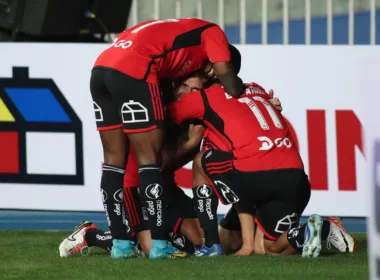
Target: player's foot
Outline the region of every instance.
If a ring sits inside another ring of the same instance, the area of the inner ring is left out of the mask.
[[[182,258],[187,257],[187,253],[179,250],[173,246],[170,242],[158,240],[152,240],[152,247],[149,256],[150,259],[157,259],[178,258]]]
[[[306,228],[305,231],[305,243],[303,247],[302,257],[318,257],[322,248],[322,237],[321,239],[322,231],[323,220],[319,215],[315,214],[310,216],[307,222]]]
[[[144,255],[137,247],[135,242],[128,240],[122,240],[114,239],[113,241],[113,245],[111,251],[111,258],[116,259],[128,259],[133,258],[144,257]]]
[[[205,256],[213,257],[214,256],[221,256],[223,253],[222,248],[220,244],[215,244],[211,247],[210,248],[205,245],[202,246],[199,250],[195,251],[195,253],[194,255],[198,257]]]
[[[343,252],[348,252],[353,253],[355,250],[355,241],[354,237],[349,234],[344,227],[339,217],[329,217],[325,219],[330,222],[330,232],[327,238],[327,244],[328,248],[331,244],[340,251]]]
[[[80,253],[83,255],[88,255],[89,251],[85,237],[87,230],[92,229],[97,229],[96,225],[88,221],[83,221],[75,228],[72,234],[62,241],[59,247],[59,251],[60,257],[67,257]]]

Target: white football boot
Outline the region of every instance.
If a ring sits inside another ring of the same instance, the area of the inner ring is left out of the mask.
[[[330,222],[330,232],[327,238],[327,247],[329,248],[331,244],[340,251],[342,252],[346,252],[353,253],[355,250],[355,241],[354,237],[349,234],[344,227],[339,217],[328,217],[326,220]]]
[[[60,257],[67,257],[72,256],[77,254],[88,255],[89,251],[85,237],[86,231],[89,229],[97,229],[96,225],[88,221],[83,221],[74,229],[73,233],[68,236],[67,238],[62,241],[59,247],[59,251]]]

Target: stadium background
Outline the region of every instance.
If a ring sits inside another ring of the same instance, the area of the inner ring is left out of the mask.
[[[121,267],[109,262],[100,254],[88,259],[59,260],[56,253],[58,243],[82,220],[91,220],[101,228],[107,228],[99,191],[102,158],[100,143],[96,132],[88,85],[90,69],[96,57],[121,30],[144,20],[186,17],[198,17],[218,23],[225,31],[230,42],[236,45],[243,54],[242,80],[258,82],[267,89],[273,88],[283,104],[285,117],[289,120],[297,137],[300,151],[313,186],[312,199],[304,215],[316,213],[341,216],[349,232],[367,233],[366,220],[370,215],[369,230],[373,259],[372,264],[374,277],[376,253],[380,264],[376,248],[380,248],[380,191],[375,197],[373,185],[380,189],[380,145],[376,113],[379,99],[377,87],[380,70],[380,54],[378,45],[380,41],[380,0],[111,0],[1,0],[0,5],[0,259],[9,261],[0,263],[0,278],[25,279],[64,279],[87,276],[113,279],[104,267],[112,267],[114,275],[125,276],[127,272],[140,278],[174,278],[180,274],[190,278],[199,272],[203,277],[252,278],[253,275],[267,279],[297,279],[306,275],[310,279],[363,279],[368,275],[367,234],[356,234],[359,249],[355,256],[326,254],[331,257],[308,263],[291,258],[278,260],[276,268],[268,264],[268,258],[241,259],[235,258],[224,260],[191,260],[164,267],[150,263],[153,274],[146,276],[147,264],[144,260]],[[177,173],[178,184],[185,187],[190,185],[190,164]],[[221,217],[227,208],[222,206],[218,211]],[[368,137],[364,138],[363,126]],[[197,271],[192,268],[195,263]]]
[[[380,21],[375,19],[380,17],[380,1],[364,0],[242,0],[194,0],[190,1],[168,0],[141,0],[132,1],[127,26],[146,20],[179,17],[199,17],[216,22],[223,27],[231,43],[238,44],[243,51],[243,58],[256,52],[265,54],[262,44],[276,45],[266,53],[279,51],[281,56],[292,54],[296,59],[298,50],[275,49],[283,45],[313,45],[329,45],[334,48],[338,45],[374,45],[380,43]],[[78,221],[86,219],[92,220],[102,227],[106,226],[104,215],[100,212],[93,211],[93,207],[88,207],[91,212],[75,212],[78,202],[71,205],[70,199],[73,195],[72,189],[76,186],[69,186],[68,196],[60,196],[60,203],[69,205],[54,207],[54,191],[58,188],[66,188],[64,181],[52,181],[53,188],[48,191],[42,190],[48,182],[25,179],[27,184],[20,186],[18,179],[5,179],[8,171],[4,166],[8,162],[2,158],[1,165],[0,186],[4,192],[0,201],[0,208],[6,209],[0,212],[0,229],[71,229]],[[319,182],[312,195],[318,196],[321,192],[335,204],[326,214],[343,216],[348,229],[355,232],[364,232],[367,209],[365,198],[368,193],[363,181],[351,183],[349,187],[323,185],[326,181]],[[43,51],[61,52],[62,45],[32,45],[9,43],[0,44],[2,66],[0,74],[3,82],[18,73],[13,67],[27,66],[34,78],[51,78],[60,89],[65,88],[59,81],[59,77],[49,75],[49,71],[34,71],[33,65],[28,65],[30,57],[23,61],[21,53],[24,47],[33,56],[42,55],[35,60],[48,60],[48,54],[43,55]],[[349,148],[357,150],[349,160],[353,160],[354,169],[341,176],[355,180],[359,177],[363,177],[364,163],[364,153],[361,140],[355,140]],[[243,76],[247,79],[255,79],[250,73],[252,67],[256,69],[264,66],[254,58],[248,57],[249,64],[243,65]],[[349,110],[353,121],[359,128],[352,137],[361,137],[360,120],[355,114],[359,109],[352,102],[344,108],[335,108]],[[349,201],[355,200],[358,209],[346,212],[338,205],[348,191],[351,196]],[[284,100],[285,116],[289,105],[286,92],[281,88],[275,88],[280,99]],[[339,168],[329,168],[326,172],[335,174],[327,176],[331,185],[331,177],[335,177],[334,183],[342,183],[336,174]],[[0,140],[1,152],[5,154],[9,140],[1,133]],[[43,173],[44,167],[38,160],[34,163],[36,172]],[[35,134],[33,151],[40,151],[38,147],[42,143]],[[326,160],[336,156],[336,148],[328,149]],[[79,116],[84,109],[89,118],[89,108],[85,109],[72,105]],[[30,207],[22,205],[22,201],[36,201],[37,205]],[[29,209],[38,210],[69,210],[73,212],[25,211]],[[77,201],[92,199],[94,196],[87,197],[81,194]],[[322,104],[318,109],[325,110],[334,110],[333,106],[327,107]],[[319,48],[310,52],[320,56],[324,55]],[[310,144],[306,131],[302,131],[302,138]],[[189,175],[188,168],[181,171],[183,178]],[[62,94],[70,100],[68,90],[62,90]],[[53,139],[59,143],[68,139],[62,137]],[[74,163],[77,173],[81,171],[78,162]],[[84,169],[88,169],[86,162],[86,152],[84,152]],[[99,188],[96,182],[90,186],[92,190]],[[54,122],[55,115],[50,121],[47,114],[45,122]],[[319,111],[308,112],[309,115],[316,114],[317,120]],[[44,206],[44,199],[50,200],[50,205]],[[82,136],[86,145],[86,134],[85,129]],[[81,89],[86,85],[81,76]],[[310,148],[320,149],[324,147],[316,145]],[[6,104],[2,108],[4,117],[6,109]],[[315,177],[319,176],[321,171],[317,169]],[[95,196],[99,201],[95,210],[99,210],[100,200]],[[76,154],[74,160],[82,160]],[[266,82],[265,86],[270,87],[272,83]],[[328,188],[339,191],[331,193]],[[83,117],[80,116],[83,126],[85,126]],[[113,38],[116,34],[110,34],[109,39]],[[294,76],[294,83],[300,77]],[[327,83],[323,88],[332,87]],[[89,180],[84,173],[84,181]],[[317,203],[318,205],[323,200],[323,196]],[[100,172],[100,168],[91,172]],[[39,105],[30,103],[31,107]],[[351,137],[350,132],[344,136]],[[101,50],[105,46],[95,48]],[[326,130],[334,130],[335,126]],[[73,79],[72,83],[80,82]],[[262,75],[267,75],[264,69]],[[279,78],[275,76],[268,80]],[[355,50],[351,55],[356,56]],[[14,61],[12,57],[19,57]],[[337,78],[333,82],[342,80]],[[28,153],[35,153],[28,149]],[[39,155],[32,155],[35,159]],[[179,178],[181,182],[187,180]],[[77,210],[84,210],[80,206]],[[66,75],[62,72],[58,75]]]
[[[329,1],[301,0],[204,0],[185,1],[173,0],[140,0],[132,1],[127,26],[146,20],[179,17],[198,17],[216,22],[223,27],[230,42],[238,45],[244,50],[243,55],[253,52],[262,45],[290,45],[295,44],[310,45],[363,45],[378,44],[380,39],[380,24],[376,19],[380,14],[380,1],[338,0]],[[13,201],[13,199],[23,197],[23,192],[19,193],[17,189],[18,178],[14,181],[6,179],[10,183],[0,182],[0,186],[5,190],[10,187],[18,195],[12,194],[3,196],[3,200],[8,203],[0,203],[0,208],[11,209],[12,211],[0,211],[0,227],[6,229],[71,229],[79,220],[86,219],[93,220],[102,226],[106,226],[103,213],[75,212],[37,212],[15,211],[19,208],[26,210],[67,210],[76,211],[75,206],[61,207],[44,206],[43,203],[36,206],[29,207]],[[340,211],[339,206],[331,209],[325,214],[346,216],[345,221],[349,230],[357,232],[365,232],[365,217],[366,210]],[[324,192],[325,197],[329,197],[338,204],[344,191],[357,192],[366,187],[361,182],[351,184],[348,188],[338,186],[340,193],[329,194],[328,189],[333,187],[323,186],[332,175],[326,176],[326,181],[316,179],[319,185],[314,188],[313,194],[318,195],[318,190]],[[348,159],[354,161],[354,173],[363,173],[358,169],[365,169],[355,165],[361,165],[364,158],[361,140],[353,143],[353,148],[358,149],[359,153]],[[189,168],[182,170],[178,178],[181,186],[186,186],[189,174]],[[19,45],[15,46],[10,43],[0,45],[5,49],[2,54],[11,52],[15,53]],[[35,45],[28,50],[39,49],[53,50],[58,45],[50,46],[40,46]],[[35,193],[35,197],[28,196],[27,200],[43,201],[43,194]],[[8,68],[1,73],[3,78],[12,76],[12,69]],[[281,100],[286,100],[286,95],[280,87],[276,91]],[[355,114],[357,108],[345,108],[350,110],[354,115],[353,119],[360,124],[360,120]],[[13,67],[21,66],[19,59],[8,63]],[[336,149],[327,149],[327,157],[331,157],[330,153],[336,153]],[[3,150],[8,144],[6,137],[2,137]],[[51,184],[64,185],[64,181],[58,179]],[[254,58],[249,67],[259,68]],[[243,63],[243,76],[246,77],[251,69],[246,70]],[[324,174],[317,167],[314,177]],[[25,183],[47,183],[43,178],[41,182],[36,182],[31,179]],[[44,173],[43,167],[35,167],[37,173]],[[365,203],[361,194],[359,201],[365,209]],[[363,175],[356,174],[352,177],[348,178],[355,180]],[[116,34],[110,34],[106,39],[111,40]],[[72,162],[78,172],[79,163]],[[310,148],[320,149],[324,147],[316,145]],[[35,137],[34,143],[38,146],[39,139]],[[47,122],[54,122],[54,115],[50,121],[47,115]],[[288,103],[284,101],[285,113],[287,109]],[[80,199],[85,200],[90,199],[82,195]],[[27,164],[43,165],[39,162],[31,163]],[[94,210],[92,206],[84,209],[89,210]],[[76,106],[77,115],[81,109]],[[58,142],[66,140],[53,138]],[[63,91],[63,95],[67,97],[67,91]],[[34,71],[31,64],[29,71]],[[75,160],[82,160],[76,155]],[[97,183],[90,188],[97,188]],[[13,79],[16,73],[13,68]],[[31,184],[23,188],[31,188]],[[247,79],[252,79],[249,73]],[[331,173],[330,168],[325,172]],[[219,211],[222,215],[225,210]],[[321,112],[314,111],[309,114]],[[81,180],[86,180],[86,175]],[[84,168],[88,168],[85,163]],[[341,182],[339,178],[335,180]],[[82,136],[85,140],[86,135]],[[47,59],[42,57],[38,59]]]

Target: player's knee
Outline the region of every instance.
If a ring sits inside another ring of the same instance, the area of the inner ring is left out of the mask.
[[[144,165],[149,165],[153,164],[157,165],[161,165],[162,158],[163,138],[163,131],[160,129],[156,129],[151,131],[142,133],[130,134],[128,136],[134,151],[139,166]]]
[[[125,167],[126,161],[125,157],[121,154],[111,154],[105,153],[104,156],[104,164],[113,166],[118,167],[124,169]]]
[[[104,164],[119,167],[124,169],[126,164],[127,155],[124,149],[118,149],[112,148],[110,149],[104,149]]]
[[[162,157],[161,153],[153,151],[152,149],[148,149],[143,152],[140,153],[136,152],[136,159],[139,165],[139,166],[150,165],[155,165],[160,166],[162,161]]]
[[[104,164],[110,165],[122,168],[125,168],[126,161],[127,157],[127,153],[128,143],[126,138],[122,130],[103,131],[100,133],[102,142],[104,158]]]

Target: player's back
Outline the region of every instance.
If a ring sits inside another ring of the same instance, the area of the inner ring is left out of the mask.
[[[114,41],[109,48],[104,51],[96,61],[95,66],[103,66],[113,68],[133,77],[139,79],[152,79],[156,75],[160,78],[172,78],[188,74],[202,67],[207,58],[206,54],[201,48],[202,33],[207,29],[213,27],[219,28],[215,24],[199,19],[192,18],[190,19],[177,19],[155,20],[147,21],[134,26],[121,33]]]
[[[281,169],[294,168],[303,168],[303,164],[288,127],[281,114],[273,107],[269,101],[269,96],[262,87],[252,82],[246,89],[245,93],[237,99],[228,96],[220,86],[213,86],[205,91],[209,108],[205,107],[205,121],[210,125],[209,137],[224,139],[225,147],[234,153],[236,159],[234,162],[235,168],[242,171],[251,171]],[[212,133],[216,135],[210,135]]]
[[[137,40],[134,47],[142,48],[152,54],[159,54],[171,47],[174,39],[178,36],[195,29],[209,25],[216,25],[212,23],[204,20],[194,18],[185,18],[181,19],[175,19],[153,20],[142,22],[126,30],[118,36],[120,39],[127,38]],[[146,43],[160,44],[157,46],[149,46]],[[183,38],[190,41],[194,38]],[[188,37],[188,33],[186,37]]]

